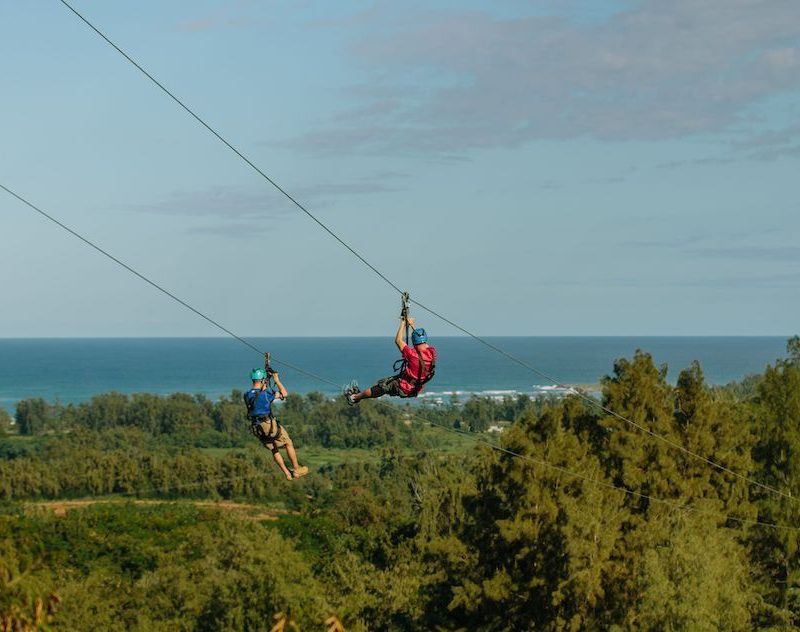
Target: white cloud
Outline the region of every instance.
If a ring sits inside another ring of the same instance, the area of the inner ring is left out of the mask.
[[[453,11],[419,13],[396,22],[388,10],[366,12],[360,21],[352,55],[365,69],[370,81],[354,88],[352,96],[360,102],[349,111],[337,113],[326,126],[295,140],[295,144],[323,152],[355,147],[365,151],[461,152],[475,148],[519,145],[536,139],[590,137],[607,140],[661,140],[700,134],[717,134],[745,124],[750,109],[770,97],[799,89],[800,2],[781,0],[645,0],[602,21],[579,23],[560,17],[524,17],[503,20],[482,12]]]
[[[291,210],[284,198],[272,190],[265,187],[260,190],[249,188],[230,186],[211,186],[195,190],[175,190],[160,200],[149,204],[126,205],[125,210],[154,213],[158,214],[215,217],[222,219],[252,220],[256,219],[275,218],[288,214]]]
[[[259,229],[255,222],[272,221],[292,216],[300,212],[288,199],[266,184],[260,187],[225,186],[219,185],[192,190],[174,190],[159,200],[150,203],[125,205],[120,208],[127,211],[210,219],[213,225],[190,228],[189,232],[200,234],[238,234],[246,229],[256,233]],[[292,196],[301,203],[316,209],[347,201],[350,197],[394,192],[400,190],[396,183],[406,177],[403,173],[385,170],[367,175],[355,181],[321,183],[299,186],[292,189]]]

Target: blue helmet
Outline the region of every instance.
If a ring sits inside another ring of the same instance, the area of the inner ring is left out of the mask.
[[[412,343],[415,347],[420,344],[427,343],[428,337],[424,328],[414,329],[411,337]]]
[[[254,368],[251,373],[251,381],[263,381],[267,376],[266,371],[261,368]]]

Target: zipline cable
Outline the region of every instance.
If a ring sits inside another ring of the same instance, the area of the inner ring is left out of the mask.
[[[577,389],[564,384],[554,377],[541,370],[468,330],[421,303],[411,299],[412,303],[472,338],[481,344],[496,352],[529,371],[589,403],[609,415],[630,425],[648,435],[665,443],[670,446],[719,470],[765,490],[796,501],[797,497],[735,471],[700,454],[665,436],[655,432],[645,426],[630,419],[606,406],[595,398]]]
[[[575,477],[622,492],[626,494],[669,506],[675,509],[686,510],[733,520],[743,523],[800,532],[800,528],[740,518],[717,512],[709,512],[685,505],[680,505],[593,478],[530,456],[515,452],[492,443],[484,439],[432,421],[418,415],[411,415],[418,420],[472,439],[494,449],[517,458],[521,458]],[[71,228],[0,182],[0,188],[23,204],[150,285],[246,346],[262,355],[263,351],[245,339],[239,336],[213,319],[207,316],[191,305]],[[289,363],[272,358],[276,362],[322,382],[339,387],[335,382]],[[112,495],[128,495],[146,493],[150,491],[162,491],[161,487],[150,490],[117,493]],[[202,481],[178,486],[185,488],[213,483],[211,481]],[[220,481],[254,478],[260,476],[256,474],[247,476],[232,477]]]
[[[692,512],[701,515],[735,521],[739,523],[795,532],[800,531],[800,527],[795,527],[753,519],[741,518],[730,514],[702,509],[686,504],[682,504],[656,497],[589,476],[529,455],[514,451],[495,444],[483,438],[452,427],[437,423],[423,417],[411,414],[415,419],[453,433],[472,438],[478,443],[484,444],[494,450],[512,457],[529,461],[546,468],[593,484],[620,492],[626,495],[666,506],[678,511]]]
[[[144,75],[201,125],[226,146],[300,210],[383,280],[401,294],[402,290],[367,260],[353,247],[346,242],[287,191],[223,136],[123,50],[71,5],[64,0],[59,1],[134,66]]]
[[[263,356],[264,352],[255,345],[232,331],[171,292],[93,242],[25,198],[1,183],[0,188],[13,197],[40,215],[61,228],[137,277],[178,303],[228,335]],[[287,362],[273,358],[274,361],[309,377],[338,387],[336,383]]]
[[[511,457],[528,461],[545,468],[595,485],[616,491],[628,496],[664,506],[676,511],[710,517],[727,521],[733,521],[745,525],[761,527],[792,532],[799,532],[800,528],[755,519],[743,518],[726,513],[701,509],[691,505],[674,502],[616,485],[547,461],[503,447],[476,435],[431,420],[416,414],[410,414],[411,418],[417,421],[457,435],[466,437],[493,450]],[[94,498],[137,497],[154,493],[164,494],[173,491],[203,487],[211,485],[215,487],[222,483],[259,479],[269,477],[276,477],[275,472],[255,472],[257,473],[215,478],[191,482],[154,486],[149,488],[95,495]],[[740,530],[722,523],[720,527],[736,531]],[[387,404],[382,404],[386,410],[396,411]]]
[[[93,31],[120,54],[172,100],[292,203],[339,243],[354,255],[357,259],[402,296],[403,290],[323,222],[256,164],[135,60],[88,19],[65,0],[58,0]],[[793,495],[741,474],[694,451],[606,407],[600,402],[580,391],[575,391],[578,396],[598,407],[608,414],[618,419],[704,463],[765,490],[783,497],[797,500]],[[561,388],[570,388],[553,377],[475,334],[429,307],[412,299],[412,303],[480,343],[540,377]]]

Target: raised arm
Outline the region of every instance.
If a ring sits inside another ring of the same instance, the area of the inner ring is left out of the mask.
[[[402,318],[395,337],[395,343],[398,348],[401,352],[406,346],[404,339],[404,335],[407,323],[407,321],[403,318]]]
[[[278,373],[273,373],[273,379],[275,383],[278,388],[278,398],[283,400],[287,397],[287,392],[280,380]]]

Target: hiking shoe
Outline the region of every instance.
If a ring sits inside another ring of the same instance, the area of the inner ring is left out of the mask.
[[[357,403],[353,397],[355,394],[361,392],[357,382],[354,380],[342,390],[348,404],[352,406]]]
[[[295,479],[297,479],[308,474],[310,469],[306,466],[301,466],[292,472],[294,480]]]

